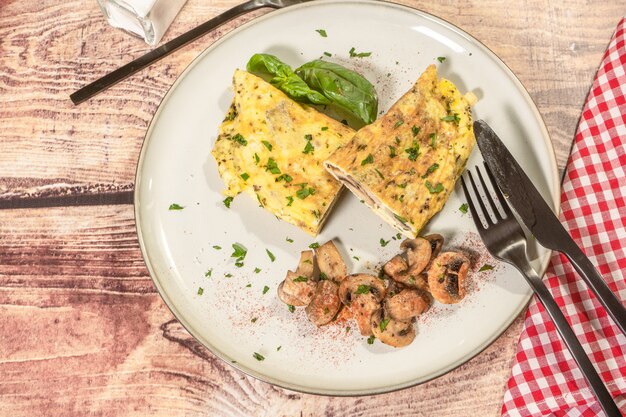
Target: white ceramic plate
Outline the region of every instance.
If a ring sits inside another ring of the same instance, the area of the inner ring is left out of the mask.
[[[258,203],[244,194],[235,199],[229,211],[222,203],[223,185],[210,152],[220,124],[232,98],[231,78],[235,68],[243,68],[251,55],[258,52],[273,53],[294,67],[331,52],[331,60],[359,70],[378,87],[381,110],[385,110],[415,81],[428,64],[437,63],[441,75],[454,81],[461,91],[474,91],[479,98],[474,115],[485,120],[495,129],[543,193],[557,208],[558,177],[551,143],[539,113],[519,81],[496,56],[471,36],[439,18],[399,5],[370,1],[316,1],[272,12],[233,31],[202,53],[177,80],[162,102],[148,130],[138,165],[135,196],[137,229],[144,258],[161,296],[187,330],[219,357],[248,374],[283,387],[312,393],[347,395],[379,393],[417,384],[438,376],[469,360],[499,336],[526,305],[530,292],[522,277],[508,267],[500,265],[493,271],[473,274],[471,289],[465,301],[456,306],[436,306],[417,323],[417,339],[405,349],[395,349],[376,342],[370,346],[350,322],[318,329],[309,324],[302,309],[292,313],[276,298],[276,288],[288,269],[295,268],[300,250],[305,250],[314,239],[258,207]],[[399,252],[399,241],[391,238],[397,233],[349,193],[345,192],[316,242],[337,239],[352,272],[369,270]],[[464,200],[458,185],[443,211],[433,219],[426,230],[443,234],[450,244],[473,252],[478,268],[484,262],[496,264],[486,256],[470,218],[457,210]],[[231,244],[242,243],[248,250],[244,268],[235,267]],[[547,262],[547,251],[537,251],[536,267],[543,270]],[[367,58],[349,58],[350,48],[373,53]],[[467,166],[475,165],[481,158],[476,149]],[[167,210],[173,202],[186,207],[182,211]],[[253,352],[263,354],[265,361],[254,359]],[[326,29],[327,37],[320,36],[316,29]],[[266,248],[277,257],[271,263]],[[380,238],[391,241],[381,248]],[[439,64],[437,57],[447,58]]]

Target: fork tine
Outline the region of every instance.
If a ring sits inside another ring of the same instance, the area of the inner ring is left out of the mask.
[[[512,212],[506,200],[498,186],[492,173],[488,165],[484,161],[485,170],[491,182],[493,188],[502,208],[507,216],[508,217],[512,216]]]
[[[484,180],[479,166],[477,165],[475,168],[480,182],[483,189],[485,193],[486,199],[487,199],[497,221],[500,217],[502,219],[504,218],[500,213],[491,193]],[[492,188],[496,188],[495,184],[492,183]]]
[[[488,225],[495,225],[495,223],[492,219],[482,199],[477,186],[473,178],[472,174],[468,169],[467,173],[475,195],[486,221]]]
[[[463,176],[461,176],[461,182],[463,189],[464,193],[466,197],[472,218],[477,228],[481,231],[481,229],[486,230],[481,220],[475,207],[475,205],[471,195],[468,190],[465,180]]]

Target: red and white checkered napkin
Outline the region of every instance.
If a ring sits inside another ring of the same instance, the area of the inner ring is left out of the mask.
[[[584,107],[563,184],[561,199],[561,221],[600,272],[619,299],[626,303],[626,17],[619,24],[606,52]],[[504,397],[502,416],[568,416],[605,416],[600,406],[540,302],[535,297],[529,306],[511,374]],[[616,402],[622,413],[626,417],[626,337],[619,330],[564,256],[554,253],[544,281],[564,313]]]

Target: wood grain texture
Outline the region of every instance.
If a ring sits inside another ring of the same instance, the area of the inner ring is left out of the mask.
[[[214,357],[181,327],[158,296],[145,268],[137,242],[132,206],[124,203],[132,190],[136,163],[147,126],[164,93],[194,57],[223,34],[264,11],[242,17],[76,108],[69,100],[69,93],[148,50],[144,43],[106,25],[95,1],[33,1],[3,0],[0,9],[0,208],[25,199],[37,206],[76,204],[72,206],[0,210],[0,416],[132,416],[139,415],[162,416],[497,416],[522,322],[519,318],[494,344],[463,366],[434,381],[392,394],[353,398],[320,397],[283,390],[247,377]],[[503,59],[526,86],[542,113],[554,143],[560,168],[564,166],[583,102],[611,34],[626,9],[626,1],[596,2],[582,1],[514,0],[503,6],[501,1],[403,0],[404,4],[438,15],[474,35]],[[166,36],[167,40],[235,5],[233,0],[189,0]]]

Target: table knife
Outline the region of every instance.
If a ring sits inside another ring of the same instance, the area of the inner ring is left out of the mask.
[[[595,295],[622,332],[626,335],[626,309],[619,299],[615,296],[593,264],[571,237],[520,166],[493,130],[482,120],[474,121],[474,129],[478,145],[485,161],[494,175],[497,184],[521,220],[541,245],[549,249],[563,253],[570,261],[575,269]]]
[[[243,14],[265,7],[277,9],[305,2],[311,0],[249,0],[230,9],[158,47],[123,66],[85,86],[70,95],[70,98],[75,105],[79,104],[112,86],[133,74],[143,69],[187,44],[195,40],[225,23]]]

